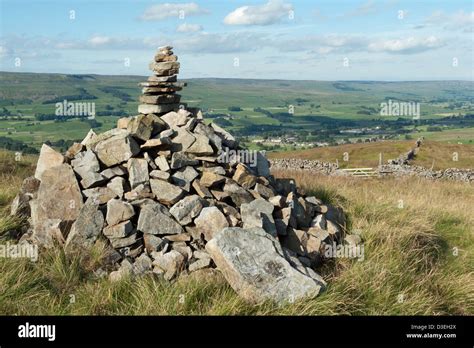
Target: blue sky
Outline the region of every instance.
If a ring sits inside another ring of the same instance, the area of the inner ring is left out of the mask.
[[[0,71],[149,75],[147,67],[158,46],[171,44],[181,63],[181,77],[215,77],[332,80],[444,80],[453,79],[472,80],[474,67],[473,40],[474,11],[472,0],[427,1],[379,0],[257,0],[205,1],[75,0],[63,1],[1,0],[0,42]]]

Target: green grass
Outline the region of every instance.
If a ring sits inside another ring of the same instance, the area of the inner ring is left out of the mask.
[[[332,259],[318,270],[328,282],[328,290],[315,299],[301,301],[279,307],[271,303],[251,305],[241,300],[218,272],[193,274],[172,283],[165,282],[151,276],[112,283],[105,279],[95,277],[93,271],[98,265],[103,245],[98,243],[89,259],[70,258],[58,249],[42,253],[37,263],[18,259],[0,258],[0,314],[118,315],[159,314],[184,315],[333,315],[337,314],[360,315],[474,315],[474,274],[473,269],[474,235],[474,207],[472,203],[474,188],[470,185],[453,182],[430,182],[415,178],[403,179],[371,180],[305,175],[300,172],[278,172],[276,176],[291,176],[306,192],[312,192],[326,201],[341,205],[349,215],[351,231],[358,230],[364,241],[364,260],[348,259]],[[6,161],[13,165],[2,166],[1,193],[7,197],[13,197],[23,177],[33,171],[33,167],[25,163],[21,165],[10,158]],[[0,201],[0,232],[17,226],[22,222],[8,220],[8,201],[4,199]],[[404,200],[404,209],[398,209],[399,199]]]

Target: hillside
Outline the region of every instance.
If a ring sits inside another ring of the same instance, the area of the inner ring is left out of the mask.
[[[383,137],[393,139],[419,131],[434,135],[445,141],[455,140],[468,142],[474,138],[473,83],[468,81],[386,82],[356,81],[310,81],[215,79],[187,79],[188,86],[180,93],[188,105],[202,108],[207,118],[230,130],[236,135],[249,141],[262,136],[275,137],[293,136],[300,143],[310,144],[319,141],[334,143],[341,140],[352,140]],[[65,150],[64,141],[78,140],[91,128],[103,131],[111,129],[118,117],[136,114],[140,89],[137,84],[143,77],[133,76],[73,75],[0,72],[0,136],[20,141],[37,148],[47,140],[53,142],[63,140],[59,147]],[[55,115],[55,103],[64,101],[80,103],[94,103],[96,115],[95,120],[89,120]],[[414,121],[412,116],[380,116],[381,103],[392,100],[420,104],[420,120]]]
[[[325,147],[304,150],[280,152],[272,152],[268,153],[269,158],[296,158],[312,160],[318,160],[326,162],[334,162],[338,160],[340,168],[375,167],[379,164],[379,154],[382,153],[384,164],[387,160],[397,158],[400,154],[405,153],[415,145],[413,140],[406,141],[384,141],[371,143],[349,144],[337,146]],[[459,168],[474,168],[474,145],[470,145],[452,144],[428,140],[426,140],[421,147],[419,152],[412,164],[431,168],[432,165],[435,170],[450,168],[454,167]],[[453,161],[453,154],[458,153],[458,161]],[[344,161],[345,153],[348,153],[348,161]]]
[[[69,259],[63,253],[51,251],[34,263],[24,260],[0,258],[0,314],[19,315],[136,315],[181,315],[185,314],[232,315],[332,315],[336,314],[355,315],[474,315],[474,292],[471,269],[474,240],[471,232],[474,228],[472,197],[474,193],[472,186],[450,182],[430,182],[428,191],[424,180],[413,178],[406,179],[364,180],[318,176],[308,176],[301,173],[279,172],[275,176],[291,177],[307,191],[322,197],[324,201],[341,204],[349,215],[352,231],[359,231],[365,245],[364,260],[340,258],[328,263],[322,272],[329,284],[328,290],[316,299],[298,302],[280,307],[267,303],[255,306],[244,303],[219,274],[200,274],[182,278],[178,282],[171,284],[148,277],[133,281],[125,279],[117,283],[94,277],[91,270],[100,257],[100,250],[88,260]],[[22,222],[8,217],[9,203],[18,190],[22,178],[34,172],[33,157],[17,162],[12,153],[0,152],[0,235],[7,240],[6,232],[19,226]],[[397,207],[401,198],[404,202],[403,210]],[[70,302],[71,294],[75,294],[75,302]],[[183,303],[179,299],[184,295],[187,300]]]

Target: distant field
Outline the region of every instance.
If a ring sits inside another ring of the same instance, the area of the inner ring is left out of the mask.
[[[379,164],[379,154],[382,154],[384,164],[389,159],[397,158],[400,154],[405,153],[411,149],[414,145],[414,141],[385,141],[370,143],[351,144],[328,147],[323,147],[305,150],[278,152],[271,152],[267,154],[271,158],[296,158],[334,162],[337,160],[341,168],[374,167]],[[434,169],[442,169],[454,167],[459,168],[474,168],[474,145],[464,145],[443,143],[430,140],[426,140],[423,144],[416,158],[412,163],[418,165],[430,168],[433,164]],[[344,153],[348,153],[348,161],[344,161]],[[453,154],[457,153],[457,161],[453,161]]]
[[[240,137],[258,137],[262,135],[273,137],[298,136],[298,143],[322,141],[333,143],[345,139],[372,138],[385,135],[392,139],[401,139],[407,134],[416,132],[412,116],[380,116],[380,104],[389,100],[420,103],[420,119],[426,123],[418,125],[429,139],[454,143],[474,141],[474,116],[467,118],[458,117],[453,121],[445,120],[447,116],[474,115],[474,82],[467,81],[386,82],[368,81],[300,81],[234,79],[187,79],[188,86],[181,92],[183,103],[203,109],[208,121],[214,121]],[[89,123],[72,118],[62,122],[38,119],[39,114],[54,116],[57,100],[95,103],[96,117],[95,132],[102,132],[115,126],[117,118],[137,114],[138,98],[141,91],[137,83],[147,78],[139,76],[73,75],[0,72],[0,137],[17,140],[38,149],[43,142],[81,140],[91,127]],[[342,130],[367,129],[362,134],[342,132]],[[444,132],[427,132],[429,126],[436,126]]]

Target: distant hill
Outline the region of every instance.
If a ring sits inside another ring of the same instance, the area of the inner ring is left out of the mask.
[[[282,137],[291,135],[300,143],[328,142],[333,144],[342,139],[381,138],[400,139],[409,133],[421,131],[430,136],[430,129],[437,129],[436,137],[443,141],[455,140],[465,143],[473,140],[474,128],[474,83],[467,81],[425,81],[403,82],[353,81],[302,81],[204,78],[183,80],[189,84],[181,93],[183,102],[203,110],[207,119],[231,130],[233,134],[250,142],[257,137]],[[82,75],[0,72],[0,137],[8,138],[1,143],[8,143],[13,139],[38,148],[45,141],[54,142],[54,146],[65,148],[71,140],[80,140],[91,127],[100,132],[113,128],[118,117],[130,116],[137,114],[138,98],[141,91],[138,82],[145,80],[146,76],[112,76],[88,74]],[[57,118],[55,114],[55,104],[64,100],[71,102],[95,102],[96,119],[92,121],[74,118]],[[390,100],[420,104],[420,121],[414,121],[412,116],[380,116],[381,104]],[[447,131],[456,130],[456,135],[450,134]]]

